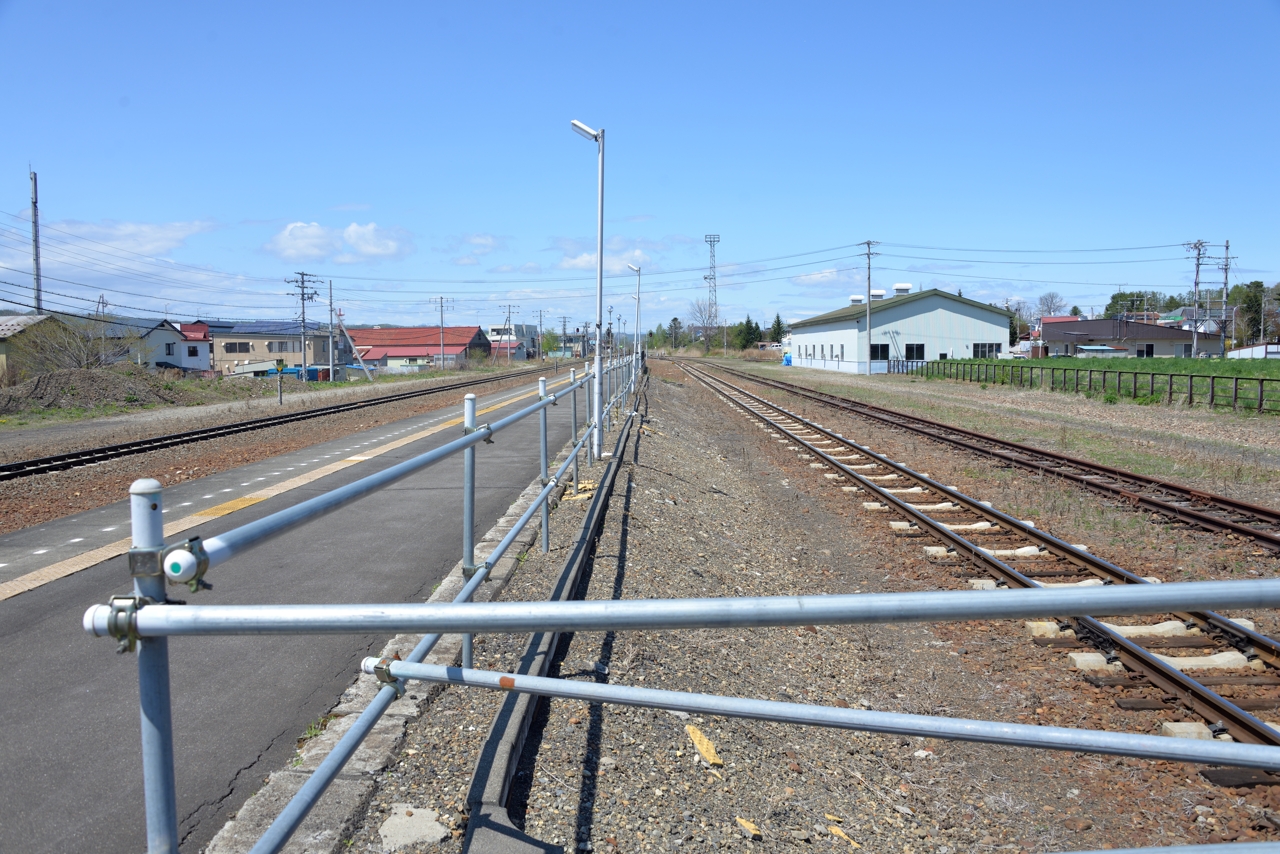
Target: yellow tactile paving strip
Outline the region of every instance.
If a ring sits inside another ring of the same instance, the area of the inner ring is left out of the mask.
[[[373,449],[361,451],[359,455],[348,457],[246,495],[197,512],[163,525],[166,538],[315,481],[334,473],[461,424],[464,419],[457,417]],[[0,584],[0,600],[8,599],[127,552],[131,546],[131,538],[124,538],[31,572]],[[483,415],[506,407],[517,401],[536,396],[538,392],[534,390],[478,411],[476,415]],[[567,378],[547,383],[549,388],[567,383]]]

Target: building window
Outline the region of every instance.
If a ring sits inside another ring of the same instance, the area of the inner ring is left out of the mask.
[[[1002,351],[999,343],[975,343],[973,346],[973,358],[994,358]]]
[[[272,353],[301,352],[301,342],[297,340],[286,340],[282,341],[275,341],[267,342],[267,351]]]
[[[187,356],[190,358],[198,358],[198,345],[189,345],[187,348]]]
[[[844,360],[844,346],[842,343],[840,346],[840,357],[839,355],[840,360]]]
[[[1193,344],[1187,343],[1183,345],[1183,358],[1190,358],[1193,356],[1192,345]]]
[[[905,344],[905,358],[909,361],[923,361],[925,358],[925,344]]]
[[[889,358],[889,344],[874,344],[870,345],[871,357],[871,361],[887,361]]]
[[[172,342],[166,342],[165,345],[165,356],[174,356],[175,352],[176,344]]]
[[[1138,358],[1150,358],[1154,357],[1154,343],[1149,343],[1144,345],[1138,344],[1135,350],[1135,356]]]
[[[237,353],[250,353],[251,342],[224,342],[224,353],[232,354]]]

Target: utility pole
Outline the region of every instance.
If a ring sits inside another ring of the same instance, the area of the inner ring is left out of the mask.
[[[508,304],[504,306],[507,310],[506,321],[506,336],[509,340],[507,342],[507,364],[510,365],[511,352],[515,341],[514,330],[511,320],[513,312],[518,315],[519,305]]]
[[[560,318],[562,325],[562,332],[559,351],[562,356],[568,342],[567,335],[567,323],[569,318],[566,316],[561,316]]]
[[[1193,335],[1192,358],[1196,357],[1198,353],[1199,311],[1199,298],[1200,270],[1206,244],[1203,240],[1198,240],[1184,245],[1187,250],[1195,252],[1195,272],[1193,292],[1193,308],[1192,329]]]
[[[439,353],[441,370],[443,370],[445,366],[444,335],[444,315],[446,307],[452,308],[454,303],[453,297],[438,296],[430,299],[430,302],[434,303],[438,307],[439,313],[439,331],[440,349]]]
[[[334,354],[333,317],[333,302],[332,281],[328,280],[328,287],[329,316],[328,331],[329,381],[333,383],[336,379],[335,371]]]
[[[543,348],[543,320],[547,310],[543,309],[538,309],[538,327],[539,329],[537,345],[537,360],[540,364],[544,357]]]
[[[308,301],[312,301],[319,295],[315,289],[308,290],[308,278],[315,282],[318,278],[304,272],[297,272],[298,279],[285,280],[299,290],[301,309],[301,369],[300,378],[303,382],[307,382],[306,336],[307,332],[305,306]]]
[[[867,272],[866,277],[866,323],[867,345],[867,375],[870,376],[872,372],[871,315],[871,286],[872,282],[871,275],[871,258],[879,253],[872,253],[873,246],[878,245],[878,241],[867,240],[862,242],[865,248]]]
[[[1224,255],[1220,267],[1223,272],[1222,299],[1222,308],[1220,320],[1220,334],[1222,345],[1221,356],[1226,359],[1226,337],[1225,333],[1226,325],[1226,313],[1228,293],[1228,281],[1231,257],[1229,239],[1224,242]]]
[[[715,254],[717,245],[720,241],[720,236],[716,234],[705,235],[704,239],[710,248],[710,273],[704,276],[704,280],[708,283],[708,323],[714,328],[718,323],[718,312],[716,266]],[[703,332],[708,340],[708,349],[710,346],[710,329]]]
[[[31,211],[33,262],[34,306],[36,314],[41,314],[43,310],[42,299],[42,284],[39,231],[37,172],[30,171],[31,191]]]

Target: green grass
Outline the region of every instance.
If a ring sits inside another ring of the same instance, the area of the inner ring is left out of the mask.
[[[1102,370],[1165,374],[1192,374],[1197,376],[1258,377],[1280,380],[1280,359],[1221,359],[1159,358],[1143,359],[1127,358],[1065,357],[1061,358],[1001,360],[950,360],[955,362],[997,364],[1003,366],[1015,365],[1062,369]]]
[[[1110,405],[1123,402],[1147,405],[1162,403],[1187,404],[1206,405],[1212,392],[1215,408],[1231,408],[1232,394],[1238,394],[1239,411],[1246,414],[1258,408],[1259,380],[1262,384],[1262,410],[1280,413],[1280,360],[1058,358],[1029,360],[951,360],[931,363],[928,379],[932,380],[977,382],[983,390],[994,384],[1041,388],[1052,383],[1053,390],[1081,394],[1090,399],[1099,398]],[[924,378],[925,370],[914,372]]]

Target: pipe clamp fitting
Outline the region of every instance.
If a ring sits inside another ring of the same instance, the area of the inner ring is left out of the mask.
[[[390,672],[390,667],[393,661],[399,660],[398,658],[381,658],[373,668],[373,672],[376,678],[385,685],[393,687],[396,690],[397,700],[404,696],[405,690],[403,681],[396,678]]]
[[[136,616],[139,609],[155,602],[147,597],[125,596],[113,596],[109,601],[110,613],[107,618],[107,633],[118,641],[117,648],[118,653],[132,652],[136,651],[137,633]]]

